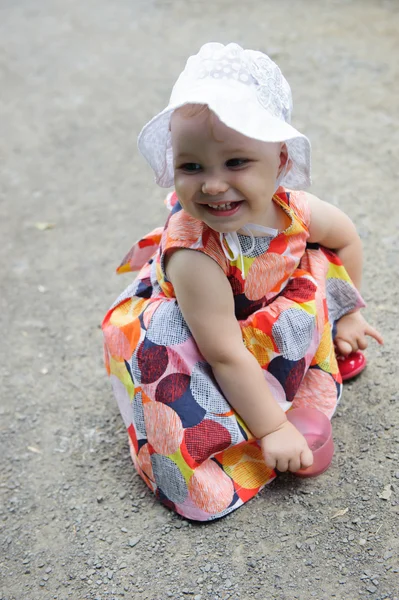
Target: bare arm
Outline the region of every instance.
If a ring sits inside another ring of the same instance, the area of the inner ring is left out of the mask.
[[[336,252],[344,265],[355,286],[360,290],[363,264],[363,254],[361,241],[354,225],[348,216],[336,207],[321,200],[311,194],[306,194],[311,209],[310,242],[318,243]],[[380,333],[366,321],[358,310],[342,317],[337,324],[337,331],[335,342],[338,354],[347,355],[358,350],[363,350],[368,346],[367,336],[373,337],[379,344],[383,344],[383,339]]]
[[[294,471],[312,464],[312,455],[304,439],[287,420],[284,412],[273,397],[260,366],[255,358],[244,345],[240,327],[234,313],[234,300],[231,287],[225,275],[216,262],[202,253],[189,250],[179,250],[171,254],[167,263],[167,274],[173,285],[180,308],[185,319],[203,356],[212,368],[214,375],[229,403],[241,416],[255,437],[261,440],[263,454],[268,465],[284,471],[288,469]]]
[[[172,253],[167,265],[167,274],[172,283],[183,315],[205,360],[210,364],[216,379],[229,402],[238,412],[256,437],[260,438],[276,428],[286,420],[285,414],[274,399],[260,367],[254,356],[244,346],[240,328],[234,313],[234,301],[231,287],[224,273],[214,260],[199,252],[188,250],[180,250]]]

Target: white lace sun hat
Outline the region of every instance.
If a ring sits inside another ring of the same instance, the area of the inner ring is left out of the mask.
[[[235,43],[231,43],[225,46],[219,43],[208,43],[203,45],[198,53],[189,58],[173,89],[168,106],[144,126],[138,138],[138,148],[155,172],[156,182],[162,187],[172,187],[174,182],[173,159],[170,128],[170,121],[173,111],[186,104],[205,104],[228,127],[250,138],[268,142],[285,142],[291,162],[291,168],[283,177],[279,184],[292,189],[304,189],[310,185],[310,143],[307,137],[290,125],[292,106],[292,96],[290,87],[277,65],[266,55],[258,51],[245,50]]]

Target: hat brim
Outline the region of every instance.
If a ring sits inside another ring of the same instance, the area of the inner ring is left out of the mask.
[[[310,185],[310,155],[311,149],[309,139],[289,124],[273,116],[261,107],[258,101],[248,97],[245,102],[240,98],[233,97],[226,102],[225,90],[219,96],[213,89],[210,95],[206,86],[201,86],[191,90],[190,94],[186,94],[184,100],[171,103],[161,112],[145,125],[138,138],[138,148],[154,171],[157,184],[165,188],[173,186],[174,180],[173,155],[171,142],[170,123],[173,112],[182,106],[194,104],[207,105],[220,121],[228,127],[247,137],[266,142],[286,142],[291,163],[291,168],[279,184],[292,189],[304,189]]]

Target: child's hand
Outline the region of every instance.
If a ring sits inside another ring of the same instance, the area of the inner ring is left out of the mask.
[[[346,356],[353,352],[366,349],[368,345],[367,336],[374,338],[379,344],[383,344],[383,339],[381,335],[376,329],[369,325],[365,319],[359,311],[343,316],[337,323],[337,333],[334,341],[338,355]]]
[[[288,471],[295,472],[302,468],[310,467],[313,463],[313,455],[305,439],[299,431],[289,421],[285,421],[279,428],[260,439],[261,448],[265,462],[269,467],[277,469],[282,472]]]

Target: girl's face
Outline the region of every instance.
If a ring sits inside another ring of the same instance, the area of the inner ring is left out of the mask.
[[[276,180],[287,160],[287,150],[283,143],[267,143],[249,138],[227,127],[212,113],[206,109],[198,112],[192,116],[186,116],[181,109],[174,112],[171,123],[171,131],[174,160],[174,177],[176,193],[183,208],[193,217],[200,220],[216,231],[225,233],[236,231],[249,223],[278,228],[279,217],[276,213],[276,205],[271,201],[276,187]]]

